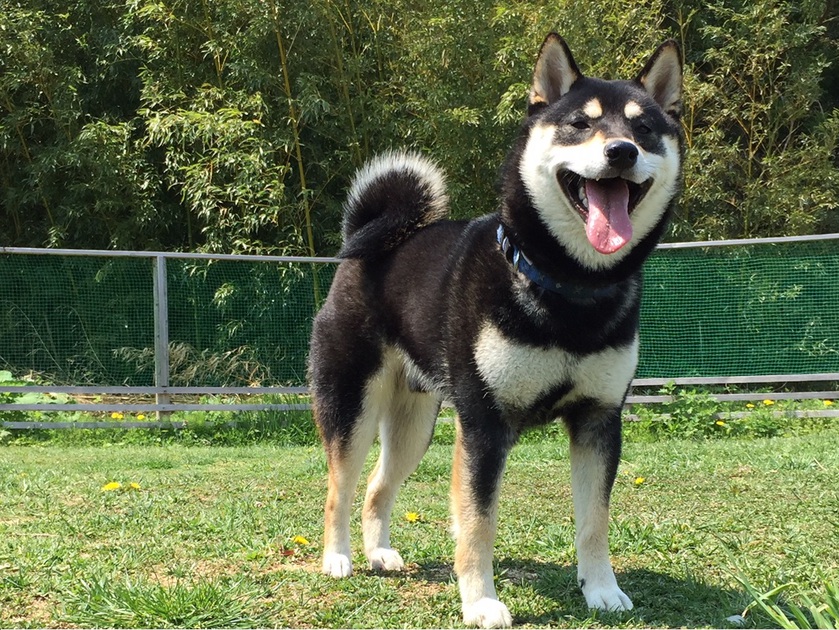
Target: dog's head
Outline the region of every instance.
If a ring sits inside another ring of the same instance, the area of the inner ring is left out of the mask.
[[[682,69],[679,48],[671,39],[658,47],[634,81],[610,81],[582,76],[567,45],[557,34],[550,34],[542,45],[535,69],[529,101],[526,143],[518,167],[528,195],[550,233],[576,261],[592,271],[612,268],[656,228],[659,233],[681,182],[681,132],[680,125]]]

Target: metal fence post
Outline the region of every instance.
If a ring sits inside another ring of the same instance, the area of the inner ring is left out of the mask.
[[[167,269],[165,256],[159,254],[155,258],[154,281],[154,330],[155,334],[154,347],[155,373],[155,388],[168,388],[170,375],[168,302]],[[155,395],[156,416],[158,420],[167,420],[171,412],[163,410],[159,407],[171,403],[170,394],[157,391]]]

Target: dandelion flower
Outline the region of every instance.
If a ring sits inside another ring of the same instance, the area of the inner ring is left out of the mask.
[[[133,490],[140,490],[141,488],[138,482],[130,482],[128,485],[129,488]]]
[[[293,543],[299,545],[304,546],[308,546],[310,543],[306,538],[300,535],[296,535],[292,540]]]
[[[116,412],[112,412],[111,417],[113,419],[120,420],[124,418],[124,414],[123,413],[114,411]]]
[[[746,408],[750,409],[754,409],[755,407],[756,406],[752,403],[747,403],[746,406]]]
[[[833,400],[824,400],[823,403],[825,407],[833,406],[834,404]]]
[[[420,516],[418,513],[414,512],[407,512],[405,515],[405,519],[410,523],[415,523],[419,521],[420,520]]]
[[[765,406],[770,406],[775,404],[774,400],[766,399],[762,401]]]
[[[145,420],[146,417],[144,413],[143,415],[142,413],[137,415],[137,419],[141,421],[144,420]]]
[[[723,427],[727,425],[726,424],[723,420],[720,419],[715,422],[716,425],[719,426]]]
[[[112,491],[119,490],[123,486],[118,482],[113,481],[106,484],[101,487],[101,491]]]
[[[640,476],[635,478],[634,483],[637,487],[638,486],[642,485],[646,481],[645,477]]]

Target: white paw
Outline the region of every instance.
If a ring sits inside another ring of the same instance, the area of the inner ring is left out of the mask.
[[[367,554],[371,569],[375,570],[390,571],[398,571],[404,569],[404,562],[400,554],[394,549],[380,547],[374,549]]]
[[[628,596],[615,584],[605,587],[584,587],[583,592],[589,608],[612,612],[618,612],[631,610],[634,606]]]
[[[512,617],[507,607],[503,603],[498,600],[485,597],[471,604],[464,604],[462,608],[463,614],[463,620],[465,625],[486,628],[510,628],[512,625]]]
[[[331,576],[337,578],[349,577],[352,573],[352,563],[349,557],[343,554],[334,553],[325,553],[323,559],[323,573]]]

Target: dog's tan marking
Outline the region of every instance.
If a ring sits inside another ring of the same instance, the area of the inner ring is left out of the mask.
[[[453,520],[453,531],[456,537],[455,563],[454,567],[461,597],[464,624],[488,628],[511,627],[512,618],[506,606],[498,600],[493,578],[493,549],[497,526],[498,487],[490,503],[489,509],[484,512],[477,506],[471,482],[468,457],[462,441],[462,430],[458,421],[452,475],[451,501]]]
[[[334,577],[346,577],[352,574],[352,565],[350,557],[350,544],[348,523],[352,500],[352,493],[349,488],[348,477],[354,476],[354,471],[346,469],[352,468],[353,464],[332,450],[328,450],[327,455],[329,471],[327,497],[325,509],[324,536],[323,572]]]
[[[592,119],[600,118],[603,114],[602,103],[597,98],[593,98],[584,105],[582,110],[585,115]]]
[[[624,110],[624,114],[626,118],[630,119],[638,117],[643,114],[643,108],[636,101],[630,101],[625,104]]]
[[[463,465],[460,433],[458,429],[456,444],[454,451],[451,478],[450,510],[451,516],[451,534],[456,541],[459,537],[460,533],[459,517],[461,506],[461,491],[462,487],[461,470]],[[459,427],[459,418],[457,421]]]

